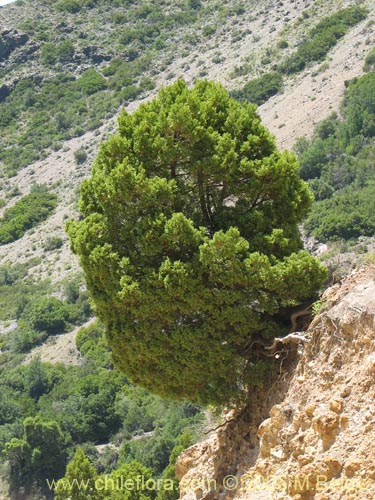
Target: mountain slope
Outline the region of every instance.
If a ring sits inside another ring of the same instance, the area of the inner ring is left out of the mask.
[[[315,21],[341,7],[346,7],[351,2],[325,2],[323,6],[318,2],[303,2],[281,3],[274,9],[271,4],[248,1],[238,4],[232,1],[225,10],[214,10],[214,3],[204,2],[205,10],[197,16],[192,25],[173,32],[173,36],[166,39],[166,48],[154,54],[156,65],[142,73],[142,77],[151,75],[156,87],[145,99],[152,97],[158,88],[181,76],[189,82],[198,77],[211,78],[222,82],[229,88],[237,88],[293,51],[293,47],[309,28],[312,15]],[[3,211],[29,192],[32,183],[45,183],[58,193],[61,202],[53,217],[20,240],[0,247],[0,264],[18,261],[22,262],[41,255],[41,246],[46,238],[55,235],[63,238],[64,244],[58,255],[52,251],[43,262],[29,271],[39,277],[50,275],[54,281],[69,273],[67,267],[77,270],[76,260],[68,251],[68,243],[63,231],[64,220],[74,214],[76,197],[74,190],[88,171],[98,149],[101,139],[115,128],[115,121],[108,119],[96,130],[63,142],[64,147],[55,152],[48,149],[43,153],[45,158],[29,165],[8,180],[4,170],[0,196],[6,202]],[[286,78],[284,91],[261,106],[259,112],[264,122],[276,136],[280,147],[291,147],[297,137],[310,134],[315,123],[337,109],[345,88],[345,80],[361,74],[364,60],[373,43],[374,26],[372,22],[374,11],[369,3],[370,12],[367,18],[349,32],[330,53],[327,64],[317,63],[298,75]],[[75,27],[75,14],[64,13],[64,22],[60,24],[62,13],[50,11],[42,24],[24,45],[15,49],[3,64],[3,86],[10,86],[12,81],[34,74],[45,81],[61,69],[78,75],[92,66],[93,62],[86,54],[77,28],[87,30],[88,37],[101,43],[100,51],[109,50],[109,57],[116,56],[116,48],[104,46],[109,34],[92,32],[103,12],[108,22],[112,10],[96,7],[88,12],[87,20]],[[57,31],[56,40],[70,39],[77,45],[72,62],[55,67],[44,66],[39,55],[45,42],[31,38],[41,38],[43,33],[49,32],[52,26]],[[44,2],[26,2],[21,7],[10,5],[0,11],[1,22],[8,31],[14,29],[14,25],[26,28],[30,19],[36,20],[45,10]],[[75,165],[74,153],[81,148],[87,153],[87,160],[81,165]],[[204,37],[197,35],[191,40],[192,34],[203,33],[206,26],[216,26],[214,32]],[[289,40],[289,49],[279,49],[276,43],[281,39]],[[137,99],[125,106],[131,113],[142,101]],[[93,65],[100,71],[109,64],[106,58]],[[31,53],[21,65],[18,60],[25,48]],[[10,197],[9,193],[16,185],[20,194]],[[118,14],[124,11],[117,7],[113,10]],[[91,46],[86,36],[84,45]],[[144,50],[149,50],[147,43]]]

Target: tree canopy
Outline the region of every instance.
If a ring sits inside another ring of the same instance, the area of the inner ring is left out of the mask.
[[[282,310],[310,298],[325,279],[325,270],[315,259],[303,251],[298,229],[312,201],[308,186],[299,178],[299,167],[294,154],[278,151],[273,138],[262,124],[253,105],[240,103],[231,98],[222,86],[208,81],[199,81],[191,89],[180,79],[132,114],[122,113],[119,119],[119,132],[102,145],[90,177],[82,184],[80,204],[81,219],[67,224],[73,250],[79,256],[98,315],[105,325],[114,360],[133,382],[168,398],[188,399],[205,403],[227,403],[244,393],[249,385],[259,383],[266,360],[257,358],[251,346],[253,341],[266,342],[286,330],[279,316]]]

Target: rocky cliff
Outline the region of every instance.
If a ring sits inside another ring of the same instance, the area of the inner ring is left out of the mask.
[[[249,407],[236,415],[226,414],[223,424],[206,441],[196,444],[181,455],[177,464],[177,473],[181,480],[181,500],[203,499],[207,500],[226,499],[243,500],[340,500],[375,499],[375,409],[373,403],[375,392],[375,270],[370,265],[351,275],[343,282],[328,289],[322,297],[322,310],[313,320],[300,345],[298,360],[287,372],[281,371],[279,379],[266,393],[260,389],[252,394]]]

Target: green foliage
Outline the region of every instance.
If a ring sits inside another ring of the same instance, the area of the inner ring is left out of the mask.
[[[296,149],[300,159],[302,178],[308,179],[317,200],[306,222],[306,229],[314,235],[324,241],[337,238],[349,239],[361,236],[372,236],[375,231],[372,219],[373,201],[372,203],[375,178],[375,148],[373,144],[375,133],[374,119],[375,115],[375,73],[369,73],[358,79],[355,79],[348,85],[341,108],[342,120],[336,114],[329,117],[317,126],[312,140],[301,139],[297,142]]]
[[[342,189],[330,198],[322,201],[315,205],[309,218],[306,223],[306,229],[320,240],[325,241],[332,239],[343,239],[348,240],[362,236],[373,236],[375,233],[375,221],[374,217],[375,205],[375,182],[364,188],[358,189],[349,188]]]
[[[41,398],[39,404],[43,414],[48,418],[54,418],[76,443],[81,443],[89,441],[98,442],[105,442],[120,429],[121,422],[115,408],[116,395],[122,386],[124,382],[119,375],[111,371],[96,370],[92,373],[79,373],[71,373],[70,377],[66,377],[61,385],[56,386],[48,395]]]
[[[281,49],[285,49],[288,48],[289,44],[288,43],[285,39],[282,39],[278,42],[277,47]]]
[[[104,499],[113,500],[152,500],[155,498],[156,488],[154,487],[155,483],[152,477],[152,471],[135,460],[130,463],[123,465],[111,473],[110,477],[107,480],[108,488],[104,495]],[[130,487],[121,489],[115,486],[124,482],[124,479],[127,480]],[[105,478],[98,477],[98,485],[105,485]]]
[[[74,55],[75,49],[73,43],[69,40],[64,40],[64,41],[57,45],[56,48],[56,55],[59,62],[64,63],[71,62],[72,59]]]
[[[203,28],[202,32],[205,37],[208,37],[212,35],[216,32],[217,27],[213,25],[207,25]]]
[[[178,440],[178,435],[187,427],[191,428],[200,418],[199,408],[185,403],[174,403],[163,401],[139,388],[129,387],[126,379],[113,369],[108,348],[103,338],[103,326],[95,323],[79,330],[76,343],[81,355],[81,366],[50,365],[36,358],[24,365],[16,355],[9,357],[9,351],[4,351],[0,356],[0,448],[7,448],[6,458],[11,458],[10,477],[14,494],[22,485],[32,496],[40,495],[43,488],[39,472],[30,466],[29,455],[38,455],[39,451],[32,452],[24,436],[23,420],[28,416],[37,417],[43,422],[55,421],[64,434],[64,440],[57,443],[60,451],[64,453],[64,462],[59,473],[53,473],[46,468],[43,481],[61,478],[66,462],[66,443],[72,444],[83,443],[86,450],[96,450],[86,442],[99,443],[108,441],[134,443],[126,454],[121,455],[122,464],[121,470],[131,472],[135,455],[143,465],[138,464],[135,470],[140,471],[144,465],[153,466],[153,473],[161,475],[163,466],[168,465],[169,455]],[[63,292],[66,298],[65,306],[78,303],[81,293],[80,276],[73,276],[63,284]],[[92,468],[78,452],[64,479],[69,477],[78,479]],[[111,478],[110,474],[117,466],[117,453],[113,451],[107,462],[91,452],[92,464]],[[6,287],[13,287],[25,280],[25,270],[11,269],[4,273],[6,279],[13,282]],[[132,439],[144,432],[152,433],[145,439]],[[57,493],[63,496],[73,492],[64,488]],[[113,492],[110,488],[104,491],[110,499]],[[47,451],[37,446],[44,455]],[[12,331],[10,341],[15,337]]]
[[[341,38],[354,26],[367,17],[368,12],[365,8],[357,6],[353,6],[340,10],[334,14],[323,19],[311,30],[307,38],[298,48],[296,52],[279,65],[279,69],[282,73],[291,74],[296,73],[304,69],[311,62],[321,61],[329,51],[337,42]]]
[[[48,337],[48,333],[44,331],[37,331],[23,327],[16,330],[13,334],[9,342],[9,346],[14,352],[21,353],[25,353],[30,351],[34,347],[43,343]]]
[[[81,165],[82,164],[86,161],[87,157],[87,154],[85,149],[81,147],[81,148],[75,151],[74,153],[74,157],[77,165]]]
[[[16,316],[18,320],[18,327],[12,334],[9,340],[8,346],[15,352],[27,352],[33,347],[45,341],[49,335],[59,334],[67,330],[71,325],[78,324],[82,324],[92,313],[88,300],[87,291],[80,291],[80,280],[71,278],[69,282],[65,283],[64,290],[67,300],[63,301],[47,295],[41,296],[42,289],[39,293],[29,295],[27,286],[20,286],[21,295],[15,311]],[[9,295],[15,292],[15,285],[9,285],[4,289],[10,288]],[[6,276],[9,276],[8,271]]]
[[[101,75],[93,68],[84,72],[79,79],[76,80],[76,88],[81,91],[86,95],[90,95],[94,94],[107,87],[107,83],[105,78]]]
[[[259,106],[265,102],[271,97],[281,91],[283,87],[283,79],[281,74],[277,72],[270,73],[267,73],[258,78],[251,80],[240,90],[233,91],[232,96],[240,101],[246,101],[251,102]]]
[[[40,85],[33,78],[21,80],[5,101],[1,104],[0,125],[6,136],[9,133],[13,140],[8,141],[8,147],[3,149],[0,153],[0,157],[8,167],[8,172],[11,173],[39,158],[42,151],[58,142],[77,136],[82,135],[83,131],[97,128],[101,124],[100,119],[118,107],[118,101],[105,92],[107,83],[103,77],[93,69],[85,71],[78,79],[69,74],[61,73]],[[21,116],[26,124],[15,138],[14,133]]]
[[[89,459],[80,447],[78,447],[72,459],[67,466],[65,476],[57,481],[55,489],[55,500],[85,500],[88,498],[94,500],[102,498],[95,486],[96,470]]]
[[[374,48],[370,50],[370,51],[367,55],[365,61],[365,63],[363,69],[365,72],[374,71],[375,67],[375,48]]]
[[[193,437],[189,431],[184,431],[178,438],[176,444],[171,452],[169,460],[169,464],[164,471],[162,477],[163,480],[168,480],[173,484],[173,488],[161,488],[158,492],[156,500],[178,500],[179,496],[179,481],[176,475],[176,469],[175,467],[178,456],[187,448],[193,444]]]
[[[96,366],[100,366],[104,368],[111,368],[112,366],[111,352],[105,340],[104,333],[104,326],[98,322],[95,322],[86,327],[82,327],[77,334],[76,343],[78,349],[82,356],[86,357],[87,359],[91,359],[95,362]]]
[[[64,470],[66,455],[66,442],[64,436],[56,422],[52,421],[45,421],[38,417],[27,417],[23,423],[23,435],[21,439],[14,438],[6,444],[4,452],[10,464],[10,471],[11,491],[17,493],[25,487],[28,492],[34,483],[43,491],[47,491],[46,478],[51,477],[61,477]]]
[[[57,10],[66,11],[70,13],[76,13],[80,11],[81,10],[81,6],[79,1],[77,0],[59,0],[56,5]]]
[[[325,301],[321,299],[320,299],[313,304],[312,309],[312,314],[315,316],[319,315],[321,313],[326,309],[327,305]]]
[[[39,261],[30,261],[24,264],[6,265],[0,267],[0,320],[6,320],[13,319],[17,317],[25,306],[28,301],[32,299],[36,300],[49,292],[49,281],[41,281],[35,284],[31,279],[26,276],[29,268]]]
[[[11,207],[5,210],[3,217],[0,221],[0,245],[12,242],[22,237],[26,231],[32,228],[42,221],[48,218],[57,205],[57,195],[49,193],[47,187],[40,185],[34,186],[29,195],[24,196]]]
[[[201,6],[201,0],[187,0],[188,9],[189,8],[195,10],[200,8]]]
[[[251,338],[267,339],[280,333],[282,327],[274,315],[281,309],[311,296],[325,278],[325,271],[317,261],[301,250],[298,225],[306,213],[311,201],[309,190],[299,177],[297,160],[289,153],[279,153],[271,136],[261,124],[253,105],[242,105],[230,97],[220,85],[205,81],[199,82],[190,91],[181,79],[132,115],[121,114],[118,134],[104,143],[94,165],[92,177],[83,183],[80,205],[83,219],[68,225],[74,251],[79,255],[98,314],[106,327],[115,362],[135,382],[163,396],[196,401],[222,403],[242,397],[247,384],[258,383],[259,373],[251,367],[256,361],[247,349]]]
[[[128,463],[136,459],[152,469],[154,474],[159,476],[168,465],[171,453],[181,432],[190,427],[200,420],[199,408],[189,403],[183,403],[177,406],[173,403],[165,401],[154,395],[149,394],[144,389],[137,387],[128,387],[117,401],[117,410],[123,423],[122,435],[127,439],[120,450],[119,463]],[[137,439],[130,439],[136,435]]]
[[[65,328],[67,319],[68,319],[67,311],[62,301],[54,297],[46,297],[41,300],[34,301],[27,304],[22,313],[20,320],[28,324],[33,330],[46,332],[49,334],[54,334],[63,332]]]
[[[40,55],[42,63],[48,65],[52,65],[52,66],[58,62],[63,63],[71,62],[74,55],[75,49],[73,44],[70,40],[66,40],[58,44],[47,42],[42,45]]]
[[[43,245],[43,248],[47,251],[51,251],[56,250],[62,247],[63,245],[63,241],[61,237],[55,236],[50,236],[52,237],[48,237]]]
[[[16,282],[23,279],[27,275],[28,267],[28,263],[19,263],[12,265],[6,265],[0,266],[0,286],[7,285],[11,285]]]

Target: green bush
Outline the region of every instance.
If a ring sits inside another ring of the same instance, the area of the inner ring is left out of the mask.
[[[318,124],[311,140],[301,139],[297,141],[296,150],[299,157],[302,177],[308,180],[317,200],[306,222],[306,230],[324,241],[331,239],[349,239],[361,236],[371,236],[375,234],[375,225],[373,221],[375,178],[375,148],[373,141],[375,134],[375,73],[371,72],[348,83],[341,109],[341,118],[334,114]]]
[[[36,346],[41,344],[48,338],[49,334],[44,331],[41,332],[26,328],[19,328],[13,334],[10,340],[10,347],[14,352],[19,353],[27,353]]]
[[[13,265],[4,265],[0,266],[0,286],[5,285],[11,285],[16,282],[21,280],[27,275],[28,267],[27,263],[18,263]]]
[[[52,251],[61,248],[63,245],[63,241],[61,237],[55,236],[50,236],[52,237],[48,237],[43,245],[43,248],[47,251]]]
[[[70,12],[71,13],[76,13],[80,11],[81,10],[81,6],[79,1],[77,0],[61,0],[57,2],[56,6],[57,10]]]
[[[58,60],[63,63],[69,62],[73,58],[75,50],[73,43],[69,40],[65,40],[56,46],[56,55]]]
[[[87,157],[87,155],[86,151],[82,146],[81,148],[75,151],[74,154],[75,161],[77,165],[81,165],[82,164],[86,161]]]
[[[111,367],[112,365],[111,361],[110,350],[104,338],[104,326],[97,321],[86,327],[82,327],[79,331],[76,338],[76,345],[80,353],[87,358],[95,359],[96,363],[100,366],[104,366]]]
[[[329,199],[315,203],[310,215],[305,224],[306,229],[314,236],[323,241],[335,239],[343,239],[347,240],[361,236],[375,236],[375,183],[364,188],[358,189],[348,188],[337,193]]]
[[[365,60],[365,64],[364,65],[363,70],[367,72],[372,71],[374,71],[375,67],[375,48],[373,48],[367,55]]]
[[[285,39],[283,39],[278,42],[277,47],[281,49],[285,49],[288,48],[289,44],[288,43]]]
[[[16,240],[22,237],[26,231],[34,227],[40,222],[48,218],[57,205],[57,195],[49,193],[47,187],[40,185],[35,185],[32,189],[29,195],[24,196],[13,206],[5,210],[3,218],[0,221],[0,244],[5,244]]]
[[[49,43],[44,43],[41,47],[41,61],[43,64],[50,65],[54,65],[57,61],[57,57],[56,46],[54,43],[48,42]]]
[[[240,101],[248,101],[258,105],[260,105],[267,101],[268,99],[282,90],[283,86],[283,79],[281,74],[277,72],[270,73],[267,73],[258,78],[251,80],[240,90],[232,91],[232,96]]]
[[[368,12],[365,8],[354,6],[339,11],[332,15],[321,20],[309,33],[308,40],[303,42],[298,48],[296,52],[287,58],[284,62],[279,65],[279,71],[286,74],[292,74],[303,70],[308,63],[322,60],[330,50],[337,42],[341,38],[354,26],[361,21],[366,18]]]
[[[75,81],[75,87],[80,91],[87,95],[91,95],[105,89],[107,86],[107,80],[94,69],[92,68],[83,73],[81,77]]]
[[[203,28],[202,32],[205,37],[207,37],[213,35],[216,31],[217,27],[213,25],[207,25]]]
[[[68,317],[67,311],[64,303],[55,297],[46,297],[40,300],[34,301],[28,304],[23,311],[20,320],[26,323],[32,329],[39,332],[43,331],[52,334],[62,333],[64,331]]]

